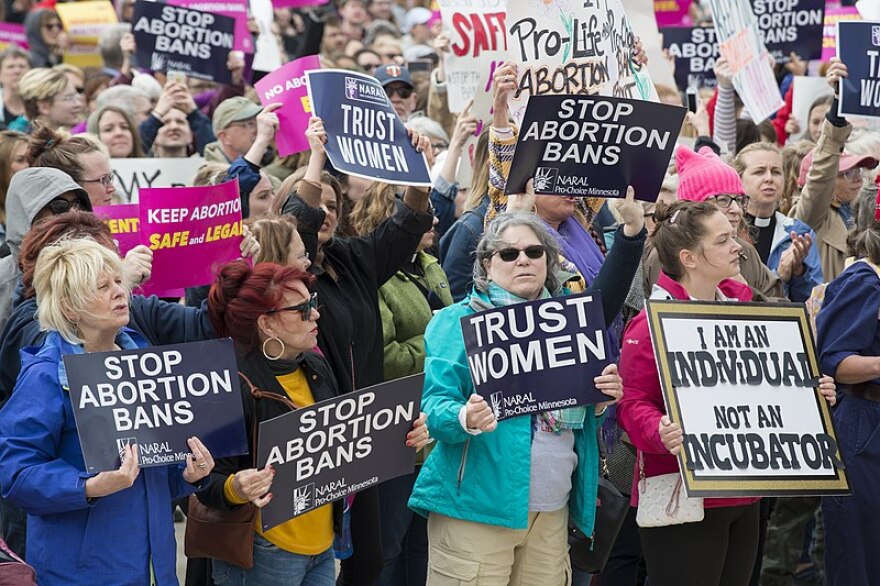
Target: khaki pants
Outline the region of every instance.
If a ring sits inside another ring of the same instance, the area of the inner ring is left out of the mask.
[[[568,507],[549,513],[528,513],[528,529],[516,530],[491,525],[460,520],[433,513],[428,517],[429,561],[428,586],[566,586],[571,584],[571,571],[568,550]]]

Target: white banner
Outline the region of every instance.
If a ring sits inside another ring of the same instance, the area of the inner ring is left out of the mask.
[[[190,157],[188,158],[127,158],[111,159],[110,164],[114,177],[114,183],[120,198],[123,202],[138,203],[138,189],[148,187],[171,187],[192,186],[192,182],[198,170],[205,162],[204,157]]]

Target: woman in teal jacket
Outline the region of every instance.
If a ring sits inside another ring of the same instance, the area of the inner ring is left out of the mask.
[[[489,224],[477,248],[474,291],[466,299],[441,311],[431,322],[425,335],[426,355],[423,406],[437,444],[424,465],[409,502],[411,508],[428,517],[429,584],[567,584],[569,572],[567,532],[569,514],[587,535],[592,534],[598,476],[597,422],[607,405],[622,397],[622,384],[615,365],[609,365],[593,383],[611,399],[593,408],[573,408],[533,417],[518,417],[497,422],[485,400],[474,394],[460,323],[462,317],[485,309],[566,294],[560,272],[558,245],[535,214],[508,211]],[[639,262],[644,236],[642,212],[627,214],[631,221],[622,228],[604,266],[588,291],[601,289],[606,323],[618,312]]]

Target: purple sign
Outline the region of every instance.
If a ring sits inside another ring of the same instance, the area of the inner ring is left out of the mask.
[[[305,134],[312,111],[309,100],[306,71],[320,69],[320,61],[317,55],[309,55],[288,63],[264,77],[254,85],[262,104],[279,103],[283,106],[276,111],[280,124],[275,138],[279,156],[286,156],[307,150],[309,146]]]
[[[141,237],[154,252],[152,284],[165,289],[205,285],[213,280],[213,265],[231,261],[240,258],[242,226],[241,203],[237,179],[215,186],[193,187],[148,188],[140,189],[139,213]]]

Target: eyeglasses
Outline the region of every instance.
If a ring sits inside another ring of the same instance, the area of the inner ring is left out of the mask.
[[[862,167],[855,167],[839,173],[839,176],[843,177],[849,181],[859,181],[863,179],[865,175],[865,169]]]
[[[281,312],[290,311],[299,312],[303,320],[304,321],[308,321],[311,315],[312,311],[318,309],[318,297],[317,292],[313,292],[308,300],[296,305],[277,309],[269,310],[265,313],[271,314]]]
[[[525,253],[526,256],[531,259],[538,259],[543,257],[545,253],[545,249],[543,245],[530,245],[523,249],[519,249],[513,247],[502,249],[493,253],[498,255],[503,262],[513,262],[519,259],[520,253]]]
[[[257,127],[256,118],[252,118],[247,120],[231,122],[231,123],[227,125],[227,128],[235,126],[247,129],[255,128]]]
[[[735,202],[742,209],[746,209],[750,198],[746,196],[717,195],[710,198],[719,208],[726,209],[730,207]]]
[[[60,215],[74,209],[81,210],[80,203],[78,200],[69,200],[62,197],[58,197],[50,201],[47,206],[53,215]]]
[[[67,94],[55,96],[57,100],[65,102],[76,102],[81,99],[81,95],[78,93],[74,93],[70,94]]]
[[[82,179],[81,182],[86,183],[99,183],[106,188],[113,185],[113,174],[107,174],[95,179]]]
[[[386,87],[386,93],[389,98],[393,97],[396,93],[401,99],[408,99],[413,93],[413,89],[406,87]]]

